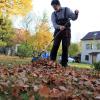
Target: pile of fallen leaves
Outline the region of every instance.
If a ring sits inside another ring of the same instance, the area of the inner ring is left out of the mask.
[[[100,77],[96,77],[92,75],[91,75],[93,71],[92,69],[87,69],[69,68],[64,68],[58,64],[57,64],[54,66],[50,65],[48,60],[40,60],[36,62],[35,62],[31,65],[32,64],[26,65],[22,65],[11,67],[6,67],[2,65],[0,65],[0,95],[2,94],[4,95],[6,99],[5,100],[45,100],[100,100]]]

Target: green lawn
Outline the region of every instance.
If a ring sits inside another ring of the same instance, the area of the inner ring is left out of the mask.
[[[31,58],[26,58],[22,59],[18,57],[14,56],[13,57],[9,56],[0,55],[0,64],[8,65],[12,64],[11,65],[26,64],[31,63]],[[79,63],[69,63],[69,65],[73,67],[84,68],[91,68],[91,65],[87,64]]]
[[[73,67],[84,68],[91,68],[91,65],[90,64],[78,63],[69,63],[69,65]]]
[[[10,64],[14,65],[23,64],[27,64],[31,62],[31,58],[22,58],[24,59],[14,56],[8,56],[0,55],[0,64],[9,65]]]

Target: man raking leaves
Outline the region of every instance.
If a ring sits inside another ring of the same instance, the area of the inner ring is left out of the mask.
[[[71,26],[70,19],[74,21],[75,20],[79,17],[78,16],[79,11],[77,10],[76,9],[74,13],[67,7],[61,7],[60,1],[58,0],[52,0],[51,4],[55,11],[53,12],[51,17],[54,28],[55,28],[54,37],[56,36],[56,38],[54,38],[54,41],[50,56],[50,64],[54,64],[54,63],[56,59],[57,54],[60,44],[61,40],[62,42],[62,56],[61,65],[65,67],[68,67],[67,63],[68,61],[68,49],[70,45],[71,35],[71,28],[70,28]],[[59,32],[60,32],[57,36],[55,35]]]

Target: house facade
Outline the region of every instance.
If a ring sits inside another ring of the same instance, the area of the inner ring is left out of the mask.
[[[81,58],[81,62],[92,64],[96,62],[100,61],[100,31],[96,31],[94,32],[90,32],[85,36],[81,39],[82,43],[82,47]]]

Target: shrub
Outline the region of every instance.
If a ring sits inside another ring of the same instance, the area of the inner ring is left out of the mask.
[[[26,43],[22,43],[18,48],[18,54],[17,52],[18,56],[23,57],[31,57],[33,52],[32,46],[30,44]]]
[[[7,45],[7,43],[0,40],[0,47],[3,47]]]
[[[95,69],[95,70],[100,71],[100,61],[93,64],[93,65]]]

